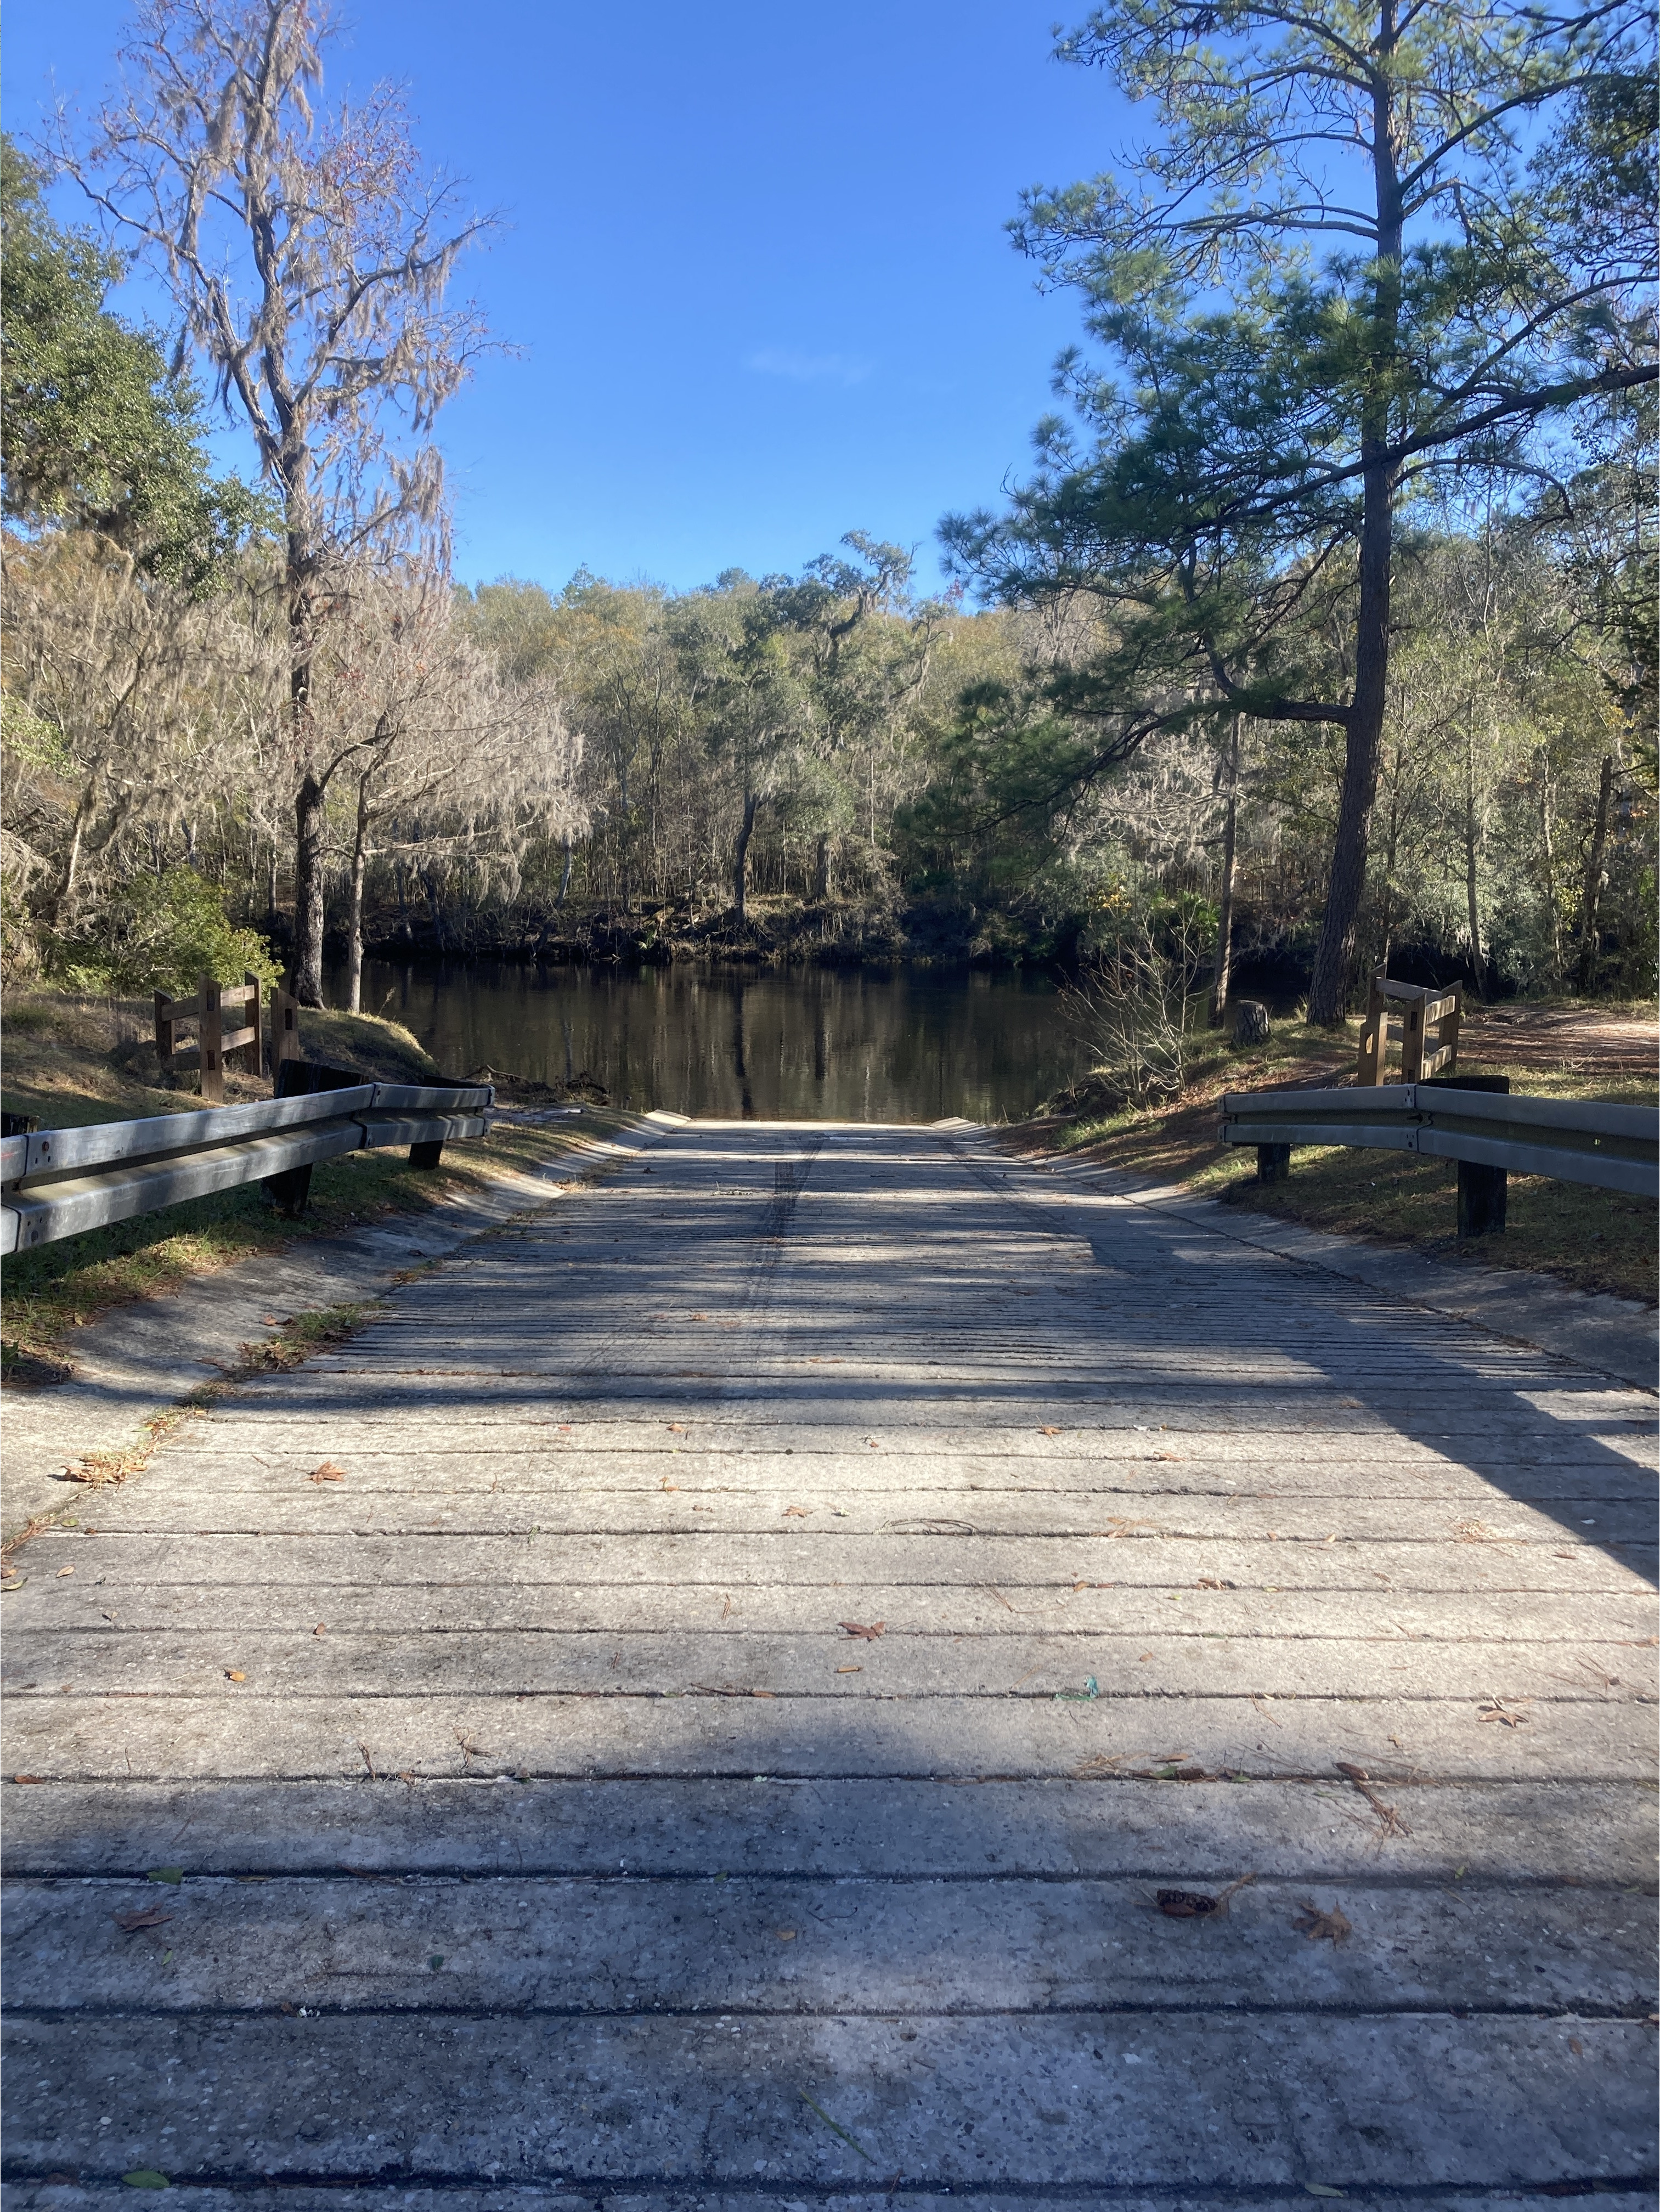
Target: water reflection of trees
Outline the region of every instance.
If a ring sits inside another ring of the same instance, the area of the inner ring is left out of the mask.
[[[777,975],[690,968],[629,969],[370,963],[364,1002],[411,1026],[447,1072],[464,1073],[483,1064],[556,1084],[588,1073],[617,1101],[719,1117],[928,1120],[955,1113],[979,1119],[1021,1115],[1081,1072],[1079,1052],[1048,980],[1031,976],[811,970]]]

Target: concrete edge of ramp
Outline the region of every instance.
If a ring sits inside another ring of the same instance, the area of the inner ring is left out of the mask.
[[[1039,1188],[1055,1194],[1080,1186],[1189,1221],[1207,1231],[1305,1264],[1317,1266],[1381,1291],[1600,1371],[1653,1393],[1660,1384],[1660,1348],[1655,1310],[1637,1302],[1576,1291],[1540,1273],[1475,1265],[1451,1266],[1411,1252],[1264,1216],[1245,1215],[1183,1188],[1085,1163],[1012,1158],[993,1141],[990,1155],[1003,1167],[1025,1166],[1039,1176]]]
[[[629,1116],[626,1127],[533,1170],[504,1172],[483,1193],[441,1200],[426,1213],[384,1218],[344,1234],[294,1245],[192,1278],[174,1292],[125,1304],[64,1338],[59,1349],[73,1365],[73,1379],[64,1385],[5,1393],[0,1463],[0,1536],[8,1541],[39,1517],[65,1507],[79,1489],[63,1481],[63,1468],[95,1451],[120,1451],[136,1444],[144,1424],[238,1363],[241,1346],[265,1335],[270,1315],[285,1316],[372,1297],[415,1262],[446,1258],[471,1239],[552,1200],[549,1187],[635,1155],[682,1126],[681,1117],[654,1114]]]

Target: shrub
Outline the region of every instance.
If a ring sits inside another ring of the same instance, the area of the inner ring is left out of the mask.
[[[283,972],[266,939],[257,932],[231,925],[217,889],[188,866],[177,866],[161,874],[136,874],[117,890],[80,936],[55,940],[51,963],[54,973],[78,990],[125,994],[159,989],[175,996],[190,996],[204,974],[225,983],[240,981],[246,971],[269,987]]]

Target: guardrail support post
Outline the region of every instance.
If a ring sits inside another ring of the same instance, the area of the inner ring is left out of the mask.
[[[1505,1169],[1461,1160],[1457,1164],[1456,1234],[1462,1239],[1505,1230],[1507,1176]]]
[[[439,1166],[443,1146],[443,1139],[417,1142],[410,1147],[409,1164],[417,1170],[434,1170]]]
[[[1260,1184],[1270,1184],[1287,1179],[1290,1172],[1291,1146],[1289,1143],[1272,1143],[1257,1145],[1257,1179]]]

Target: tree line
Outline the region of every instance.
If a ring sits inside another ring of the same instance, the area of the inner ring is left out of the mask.
[[[329,21],[313,0],[145,0],[124,58],[123,89],[87,130],[0,155],[5,536],[3,946],[9,981],[43,971],[109,989],[180,980],[193,958],[281,959],[304,998],[359,999],[365,947],[1080,960],[1169,915],[1213,948],[1217,1012],[1243,962],[1306,979],[1316,1019],[1341,1018],[1359,976],[1382,959],[1462,971],[1477,988],[1653,990],[1655,965],[1654,106],[1651,32],[1639,9],[1560,19],[1510,6],[1209,5],[1121,0],[1059,41],[1063,61],[1109,70],[1151,108],[1156,127],[1104,177],[1030,195],[1012,229],[1045,281],[1078,289],[1094,351],[1064,357],[1033,473],[1002,508],[946,520],[947,589],[919,592],[913,552],[858,531],[791,576],[727,572],[702,589],[453,580],[436,416],[490,341],[481,313],[453,293],[459,258],[489,228],[419,156],[397,93],[329,110],[319,94]],[[135,259],[156,274],[177,317],[171,334],[125,322],[107,295]],[[252,481],[215,475],[205,438],[216,408],[248,434]],[[42,195],[49,176],[80,182],[93,219],[56,222]]]

